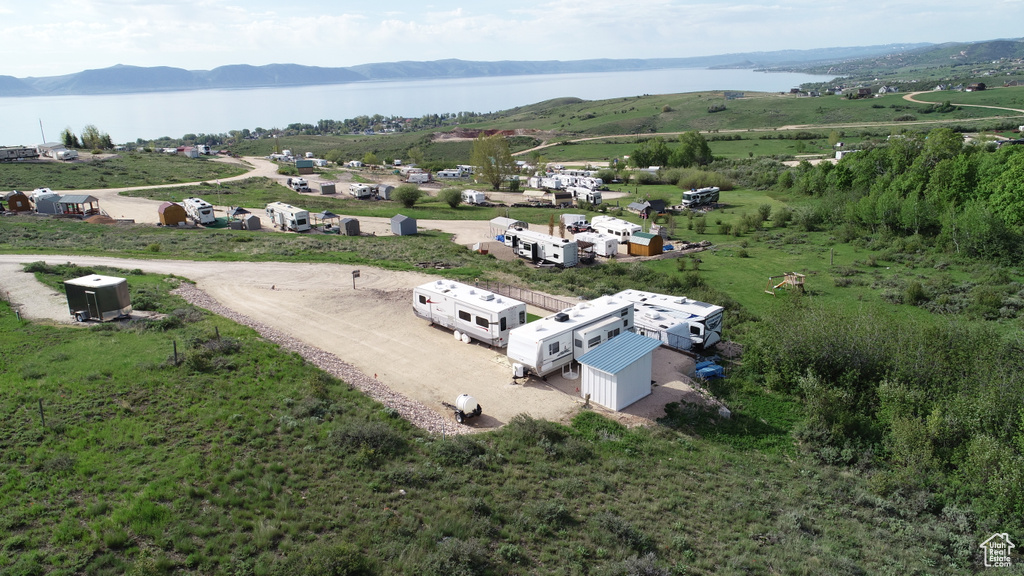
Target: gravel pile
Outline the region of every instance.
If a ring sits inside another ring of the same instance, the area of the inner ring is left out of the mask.
[[[304,343],[221,305],[207,294],[190,283],[181,283],[180,287],[171,291],[192,304],[254,329],[266,339],[288,350],[298,353],[308,362],[355,387],[375,400],[395,410],[405,419],[414,425],[431,433],[460,434],[470,433],[473,429],[458,424],[421,404],[393,391],[375,378],[369,377],[351,365],[332,354]]]

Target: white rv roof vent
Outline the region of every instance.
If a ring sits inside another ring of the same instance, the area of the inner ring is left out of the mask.
[[[475,295],[476,293],[475,289],[470,289],[469,292],[470,295]]]
[[[651,319],[654,320],[660,319],[661,317],[660,313],[656,312],[646,312],[645,315],[646,317]]]
[[[494,294],[490,293],[484,293],[480,295],[480,299],[486,301],[490,301],[494,300]]]
[[[681,297],[674,300],[674,303],[681,304],[685,304],[687,300],[685,297]]]
[[[436,285],[441,286],[443,285],[443,280],[437,280],[436,283]]]

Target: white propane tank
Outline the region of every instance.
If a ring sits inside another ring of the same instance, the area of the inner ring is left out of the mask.
[[[475,399],[468,394],[461,394],[456,400],[455,404],[457,409],[467,414],[471,414],[476,410],[478,405]]]
[[[461,341],[464,343],[468,344],[472,341],[469,335],[465,333],[464,332],[461,336]]]
[[[525,375],[525,366],[520,363],[514,363],[512,367],[513,367],[513,373],[515,378],[523,378]]]
[[[453,333],[453,335],[456,340],[461,340],[462,335],[460,331],[456,330]]]

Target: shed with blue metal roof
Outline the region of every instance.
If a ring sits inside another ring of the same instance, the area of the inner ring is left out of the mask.
[[[582,367],[582,377],[580,392],[584,397],[589,393],[591,401],[617,412],[652,393],[651,381],[653,357],[653,351],[661,345],[660,341],[630,332],[625,332],[613,338],[577,359]]]

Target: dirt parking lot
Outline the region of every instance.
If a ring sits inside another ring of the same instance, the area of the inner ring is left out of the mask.
[[[583,401],[578,392],[579,381],[554,376],[520,385],[512,383],[511,367],[503,351],[474,343],[464,344],[455,340],[451,332],[429,324],[413,315],[411,303],[412,288],[437,278],[422,274],[363,268],[353,290],[351,266],[320,264],[127,260],[95,257],[0,255],[0,286],[26,317],[48,321],[71,322],[64,299],[41,285],[30,275],[22,272],[19,263],[43,260],[52,263],[73,262],[80,265],[104,265],[156,273],[169,273],[188,278],[220,304],[320,350],[330,352],[378,382],[444,416],[452,415],[440,402],[453,402],[460,393],[472,394],[483,407],[484,416],[471,422],[475,429],[491,429],[503,425],[520,412],[555,421],[565,421],[577,412]],[[655,393],[612,417],[634,425],[663,415],[664,403],[684,399],[701,402],[702,396],[693,389],[685,375],[693,372],[692,359],[661,348],[655,352]]]

